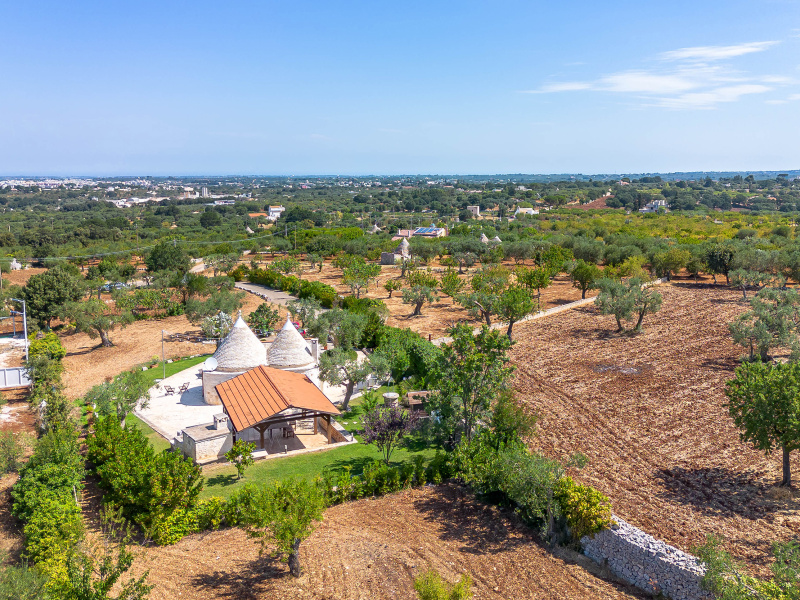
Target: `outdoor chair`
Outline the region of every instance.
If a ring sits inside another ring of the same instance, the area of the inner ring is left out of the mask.
[[[185,383],[181,385],[179,389],[179,393],[181,394],[185,393],[188,389],[190,384],[189,382],[185,382]]]
[[[175,392],[174,388],[168,385],[165,385],[164,387],[165,393],[165,395],[173,395],[176,393]]]

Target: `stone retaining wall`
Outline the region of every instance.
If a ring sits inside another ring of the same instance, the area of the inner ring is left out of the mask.
[[[701,589],[700,582],[705,570],[697,558],[654,538],[618,517],[613,517],[617,524],[597,534],[593,538],[585,537],[581,540],[584,550],[584,554],[596,562],[607,567],[618,577],[649,593],[660,593],[673,600],[685,600],[712,599],[713,595]]]

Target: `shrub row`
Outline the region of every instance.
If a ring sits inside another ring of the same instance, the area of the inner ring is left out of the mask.
[[[20,471],[20,478],[11,491],[12,505],[12,514],[22,521],[25,541],[25,557],[50,576],[58,578],[58,573],[64,570],[66,554],[83,537],[83,524],[77,498],[83,487],[84,470],[76,432],[67,428],[49,430],[40,440],[32,457]]]
[[[489,432],[484,432],[470,442],[464,440],[455,450],[453,459],[456,475],[462,479],[478,493],[490,500],[513,506],[521,519],[531,526],[546,528],[552,523],[561,523],[576,543],[585,535],[592,535],[611,524],[611,506],[608,497],[591,487],[580,485],[564,475],[564,468],[560,463],[531,452],[519,441],[497,448]]]
[[[133,425],[123,429],[116,418],[108,417],[97,421],[94,433],[87,441],[87,457],[94,465],[102,488],[106,491],[105,500],[121,508],[125,516],[137,523],[159,544],[173,543],[182,537],[181,532],[191,530],[184,513],[194,508],[203,485],[203,479],[201,469],[179,453],[171,451],[156,453],[142,432]]]
[[[336,301],[338,296],[334,288],[321,282],[302,280],[295,276],[282,274],[272,269],[257,269],[249,271],[247,275],[248,280],[252,283],[287,292],[302,299],[311,298],[318,300],[324,308],[331,308]],[[235,272],[230,275],[236,277]]]

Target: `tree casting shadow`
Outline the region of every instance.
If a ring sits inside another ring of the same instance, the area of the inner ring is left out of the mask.
[[[231,572],[219,571],[198,574],[192,579],[192,583],[195,588],[207,592],[209,596],[213,596],[217,598],[228,598],[250,600],[264,598],[266,593],[273,591],[275,581],[284,577],[290,577],[288,569],[277,560],[266,556],[241,566],[237,566]]]

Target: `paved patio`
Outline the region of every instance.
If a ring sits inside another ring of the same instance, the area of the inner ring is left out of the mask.
[[[223,412],[221,406],[208,405],[203,402],[201,373],[202,363],[168,377],[150,390],[150,402],[147,408],[134,411],[137,416],[169,441],[176,437],[179,431],[190,426],[213,422],[213,415]],[[175,389],[175,395],[167,395],[163,387],[165,384]],[[190,387],[182,394],[178,391],[181,386],[188,382]]]

